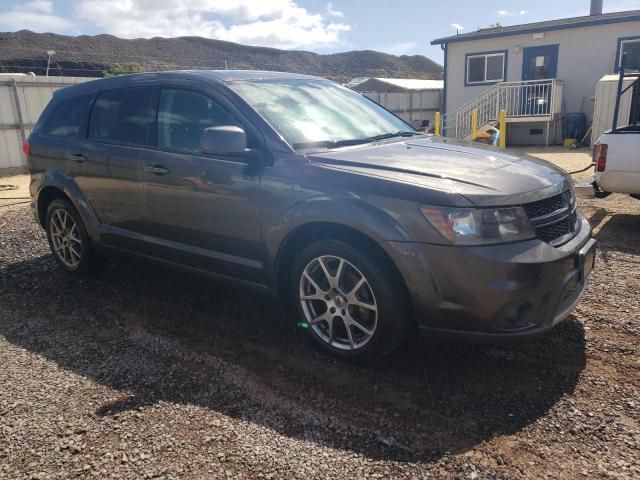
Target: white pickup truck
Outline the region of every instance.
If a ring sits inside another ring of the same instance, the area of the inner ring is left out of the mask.
[[[593,151],[593,165],[595,165],[595,177],[591,182],[576,184],[576,194],[583,198],[591,198],[595,196],[602,199],[612,193],[624,193],[640,200],[640,77],[637,71],[627,74],[623,67],[619,73],[614,111],[612,121],[612,128],[602,133],[595,143]],[[625,112],[622,116],[621,103],[625,94]],[[624,126],[618,126],[620,118],[624,117]]]
[[[596,172],[595,180],[596,196],[602,197],[609,193],[625,193],[640,200],[640,126],[628,126],[604,132],[595,146],[593,156]]]

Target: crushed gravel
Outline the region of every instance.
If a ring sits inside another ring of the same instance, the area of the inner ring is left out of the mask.
[[[315,352],[274,300],[180,273],[125,259],[113,260],[99,276],[79,280],[63,273],[53,262],[43,233],[24,204],[0,208],[0,283],[0,479],[41,478],[371,478],[568,478],[640,478],[640,201],[616,194],[607,199],[580,202],[595,228],[600,248],[588,292],[573,316],[545,337],[514,346],[433,345],[416,339],[382,365],[373,368],[351,367]]]

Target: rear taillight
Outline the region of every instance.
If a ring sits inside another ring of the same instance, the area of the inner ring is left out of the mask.
[[[606,167],[607,154],[608,148],[608,144],[596,144],[594,151],[594,160],[596,164],[596,172],[604,172]]]
[[[28,157],[30,153],[30,145],[28,141],[24,141],[22,147],[23,155],[24,153],[25,157]]]

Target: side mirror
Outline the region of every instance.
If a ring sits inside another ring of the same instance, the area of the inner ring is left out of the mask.
[[[201,151],[206,154],[215,155],[240,155],[245,153],[247,149],[246,133],[243,129],[237,126],[218,126],[206,128],[201,135]]]

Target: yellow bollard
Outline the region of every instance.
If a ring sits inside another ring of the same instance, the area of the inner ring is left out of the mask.
[[[500,124],[499,147],[501,149],[505,149],[506,147],[507,122],[507,114],[506,110],[500,110]]]
[[[471,139],[474,140],[477,138],[478,128],[478,112],[475,108],[472,112],[472,130]]]
[[[436,112],[434,121],[435,123],[435,135],[437,136],[441,136],[441,128],[442,124],[441,123],[442,121],[440,112]]]

